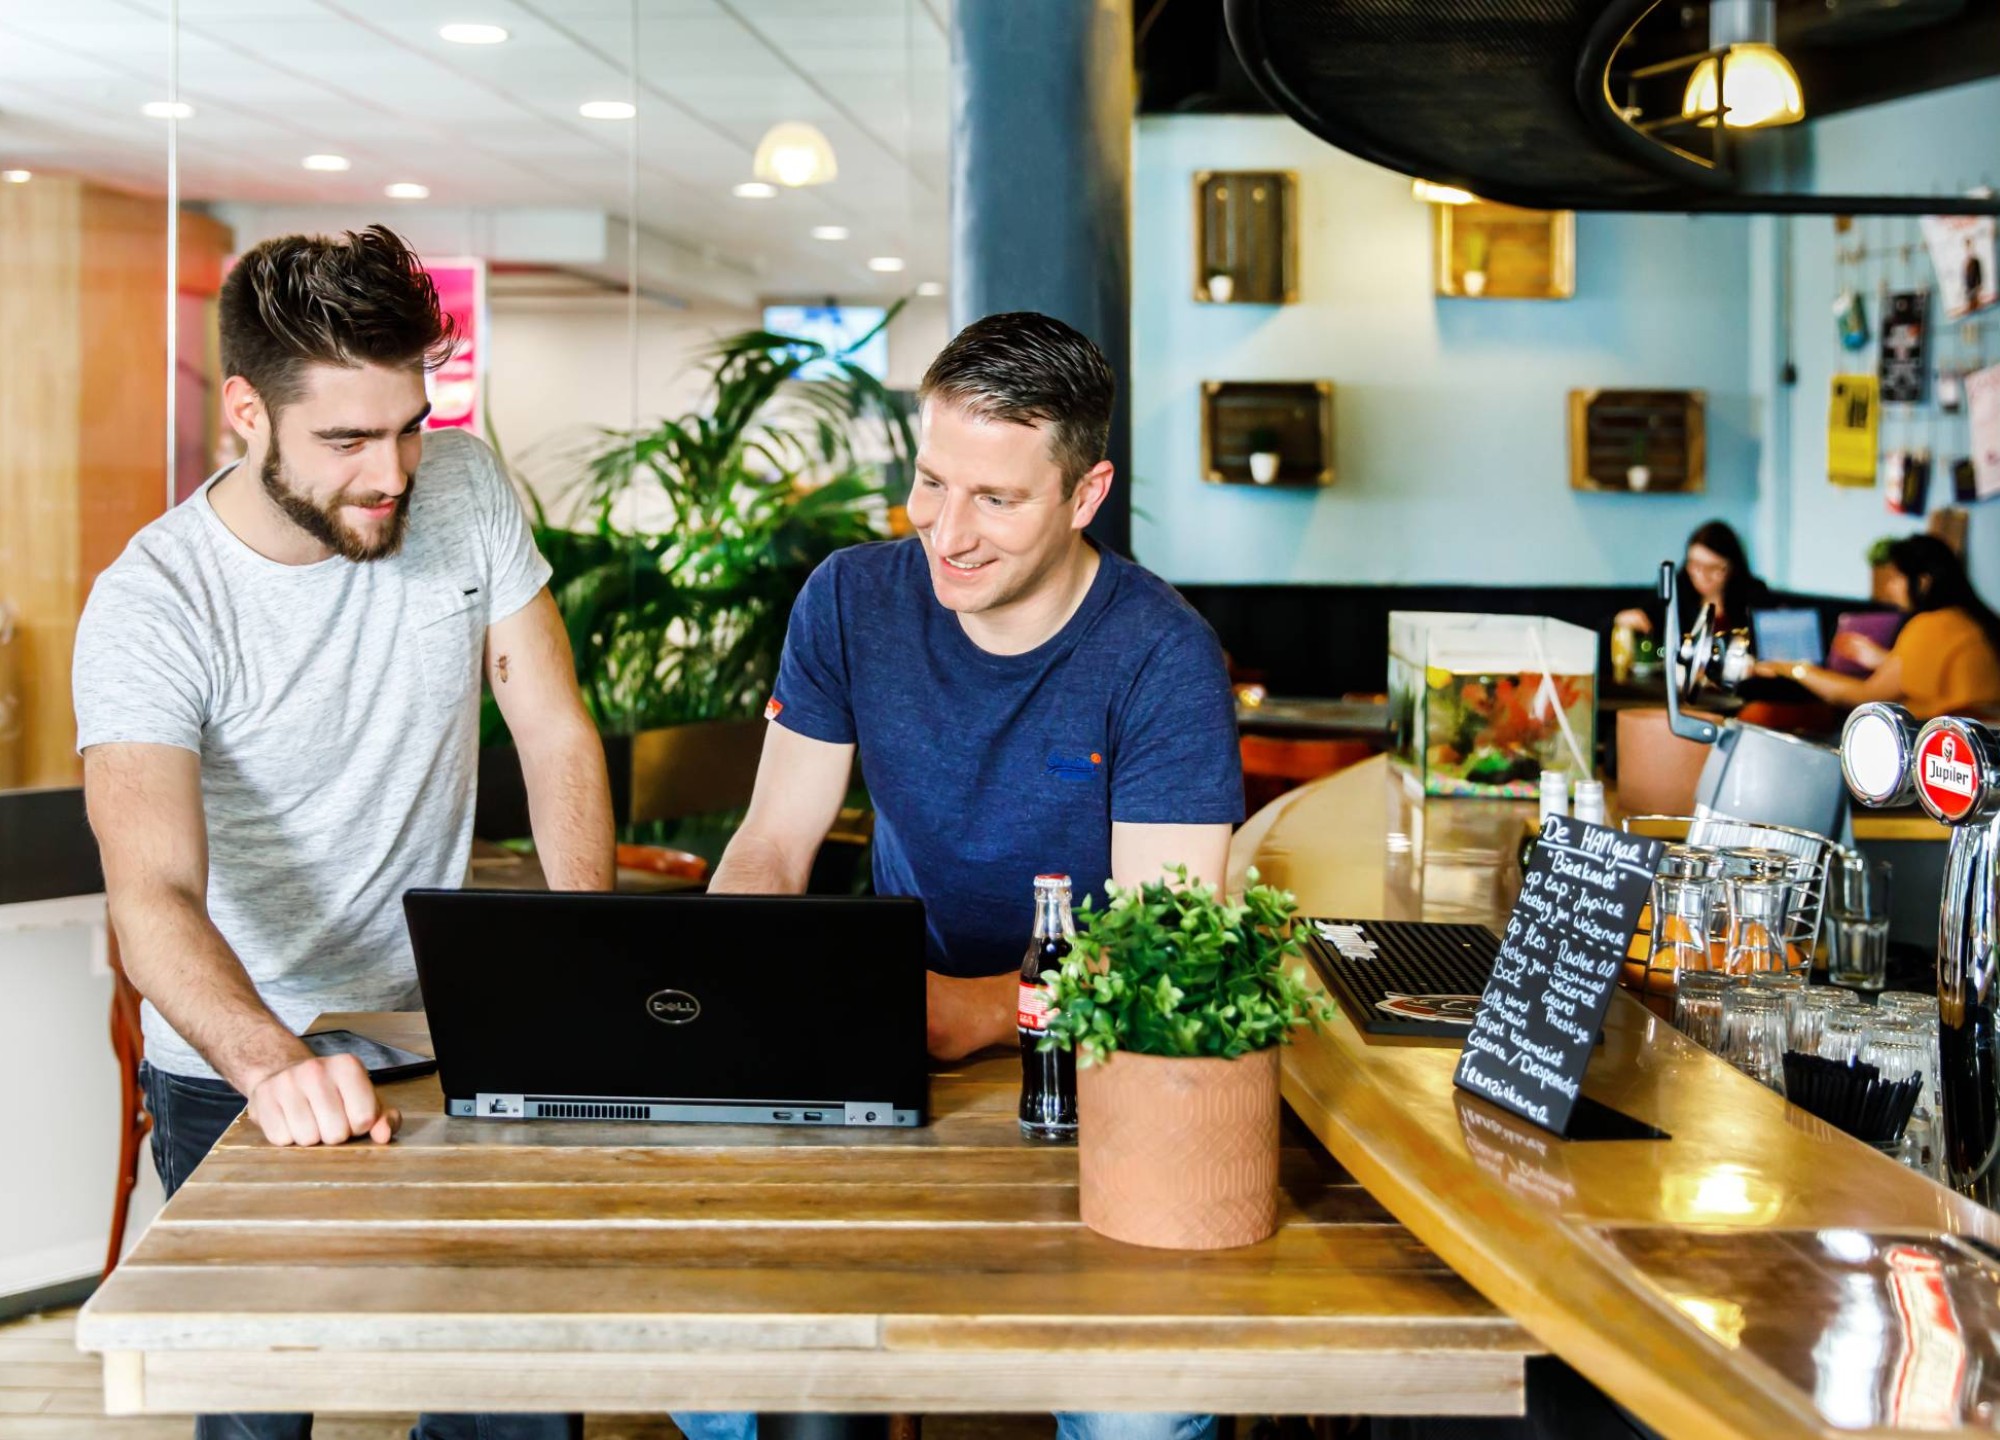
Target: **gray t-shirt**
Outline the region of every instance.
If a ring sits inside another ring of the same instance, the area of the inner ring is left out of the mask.
[[[140,741],[178,746],[198,753],[209,850],[208,912],[274,1013],[297,1032],[323,1011],[409,1008],[415,1003],[414,966],[400,901],[406,888],[460,885],[471,845],[485,630],[530,602],[549,578],[517,497],[487,448],[469,433],[448,429],[426,433],[403,545],[394,557],[359,564],[337,557],[304,567],[280,564],[253,551],[222,523],[207,495],[217,478],[141,532],[95,583],[76,635],[73,681],[79,747]],[[208,1078],[215,1073],[148,1002],[142,1014],[148,1061],[159,1070]]]

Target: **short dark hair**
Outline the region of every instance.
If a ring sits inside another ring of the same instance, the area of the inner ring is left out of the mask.
[[[1050,454],[1062,473],[1066,500],[1089,468],[1105,458],[1117,382],[1103,354],[1093,342],[1064,322],[1033,311],[990,315],[965,327],[932,362],[919,387],[919,401],[946,400],[977,418],[1030,426],[1048,425]]]
[[[219,298],[219,337],[223,374],[243,376],[274,413],[303,393],[305,366],[316,364],[357,368],[364,364],[433,370],[449,358],[459,338],[451,319],[442,314],[434,284],[411,249],[388,228],[376,225],[337,237],[291,235],[265,241],[241,256],[224,281]]]

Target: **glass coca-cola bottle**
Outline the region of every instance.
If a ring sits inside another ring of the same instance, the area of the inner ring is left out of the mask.
[[[1061,968],[1075,934],[1071,912],[1069,876],[1060,874],[1038,875],[1034,882],[1035,924],[1021,971],[1017,1015],[1023,1073],[1018,1121],[1025,1138],[1057,1142],[1074,1141],[1077,1131],[1077,1111],[1074,1051],[1038,1049],[1051,1013],[1043,972]]]

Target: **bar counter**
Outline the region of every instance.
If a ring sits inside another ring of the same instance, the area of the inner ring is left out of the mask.
[[[1977,1243],[2000,1244],[2000,1218],[1814,1119],[1693,1044],[1620,990],[1583,1084],[1584,1094],[1668,1132],[1668,1140],[1564,1141],[1452,1087],[1458,1042],[1365,1036],[1346,1015],[1286,1052],[1283,1081],[1288,1106],[1391,1213],[1501,1310],[1641,1419],[1671,1437],[1836,1436],[1890,1427],[1991,1432],[1996,1422],[1994,1344],[1996,1268]],[[1254,864],[1266,880],[1296,892],[1304,915],[1486,923],[1500,930],[1520,881],[1514,848],[1533,803],[1418,799],[1379,758],[1290,793],[1251,819],[1231,849],[1232,885]]]

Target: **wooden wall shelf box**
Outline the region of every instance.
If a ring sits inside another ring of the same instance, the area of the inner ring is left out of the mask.
[[[1251,435],[1260,430],[1274,431],[1278,439],[1279,468],[1275,479],[1256,488],[1323,487],[1335,479],[1333,385],[1327,381],[1269,382],[1205,382],[1202,400],[1202,475],[1208,483],[1256,485],[1250,471]]]
[[[1436,295],[1488,299],[1567,299],[1575,289],[1575,236],[1573,212],[1528,210],[1481,201],[1461,205],[1432,204]]]
[[[1705,392],[1678,390],[1571,390],[1568,397],[1568,419],[1570,482],[1573,489],[1599,492],[1685,494],[1705,490]],[[1644,466],[1644,475],[1635,475],[1634,466]]]
[[[1193,175],[1195,242],[1194,298],[1200,303],[1288,304],[1297,302],[1297,180],[1290,171],[1202,172]]]

